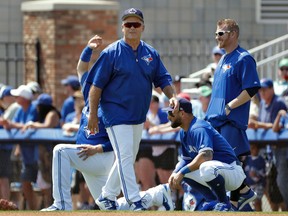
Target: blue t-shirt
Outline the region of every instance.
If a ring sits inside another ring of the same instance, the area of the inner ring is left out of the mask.
[[[74,100],[72,96],[70,96],[64,100],[61,110],[61,120],[64,122],[66,118],[66,116],[70,113],[74,112],[75,111],[74,106]]]
[[[31,103],[27,110],[25,112],[22,107],[19,107],[14,116],[13,121],[15,122],[24,124],[30,121],[37,122],[38,120],[38,114],[35,103]],[[33,144],[23,144],[25,143],[21,144],[21,151],[24,164],[28,165],[29,164],[33,164],[37,163],[38,159],[38,146]]]
[[[180,132],[180,136],[182,151],[182,159],[188,162],[192,161],[199,153],[205,150],[213,150],[213,160],[220,161],[229,164],[233,162],[238,160],[231,146],[210,124],[203,120],[194,117],[187,132],[182,129]],[[180,168],[178,166],[178,171]]]
[[[87,78],[87,82],[91,83],[102,90],[100,106],[103,111],[103,121],[106,127],[122,124],[138,124],[142,123],[146,120],[146,116],[150,103],[152,91],[152,83],[156,87],[164,88],[167,86],[172,84],[172,79],[162,62],[159,55],[155,49],[142,41],[140,43],[135,53],[131,47],[121,39],[110,45],[102,51],[99,58],[92,68]]]
[[[280,97],[276,95],[274,95],[272,99],[270,104],[268,106],[266,105],[264,100],[262,100],[260,101],[259,114],[258,120],[261,122],[272,123],[274,122],[276,118],[279,111],[282,110],[282,109],[287,111],[287,108],[283,99]]]
[[[82,77],[80,83],[82,87],[83,97],[84,95],[85,104],[84,108],[83,108],[80,122],[80,126],[77,135],[76,143],[79,144],[89,144],[93,145],[102,144],[103,150],[104,152],[111,151],[113,150],[109,138],[102,120],[102,113],[101,109],[98,109],[99,127],[99,133],[92,135],[87,131],[86,126],[88,125],[89,109],[89,100],[88,102],[89,92],[91,84],[87,83],[86,81],[88,73],[87,71]]]
[[[209,121],[214,127],[219,127],[229,121],[237,127],[241,129],[246,130],[247,129],[249,114],[250,105],[250,101],[232,110],[228,116],[226,116],[225,109],[225,105],[238,96],[239,96],[242,91],[248,88],[260,87],[260,83],[256,68],[256,63],[252,56],[244,49],[238,46],[234,51],[228,54],[223,55],[219,62],[215,71],[213,84],[212,89],[212,93],[210,102],[207,110],[205,119]]]

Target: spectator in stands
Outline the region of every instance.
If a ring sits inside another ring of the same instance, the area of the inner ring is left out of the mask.
[[[274,86],[275,94],[283,97],[286,103],[287,106],[288,104],[288,58],[284,58],[279,62],[278,69],[278,75],[280,79],[279,80],[274,82]]]
[[[286,207],[288,207],[288,190],[286,186],[287,181],[288,181],[287,177],[288,173],[287,166],[288,168],[288,147],[285,147],[277,149],[277,146],[275,151],[276,151],[275,155],[276,159],[276,163],[277,171],[280,172],[280,171],[283,173],[279,173],[277,178],[277,182],[281,191],[281,193],[285,201]],[[287,110],[283,109],[284,110],[279,110],[279,111],[273,124],[272,128],[274,132],[278,132],[282,129],[288,129],[288,117]]]
[[[70,75],[66,77],[66,79],[61,80],[61,84],[65,86],[65,89],[66,93],[68,96],[64,101],[61,110],[61,117],[62,122],[64,122],[67,115],[72,112],[74,111],[74,102],[73,95],[75,91],[80,90],[80,84],[77,76],[73,75]]]
[[[271,79],[267,79],[263,78],[265,79],[261,79],[261,88],[259,92],[261,99],[259,110],[259,115],[258,120],[254,120],[250,119],[249,126],[250,128],[257,129],[257,128],[272,129],[273,124],[279,123],[282,111],[278,114],[281,109],[287,111],[287,108],[283,99],[275,94],[273,86],[273,82]],[[275,148],[274,153],[276,160],[276,166],[278,175],[277,178],[277,184],[280,190],[281,194],[275,194],[273,195],[279,197],[282,195],[287,205],[288,197],[288,189],[285,184],[288,182],[287,161],[286,148],[282,149],[283,148]]]
[[[36,208],[36,204],[32,186],[31,182],[36,182],[37,178],[38,168],[38,153],[37,155],[38,147],[35,145],[26,143],[28,144],[22,145],[21,144],[22,166],[21,175],[22,187],[23,193],[28,205],[28,209],[32,210]],[[32,103],[33,96],[32,92],[29,87],[24,85],[20,85],[17,89],[11,89],[10,94],[16,97],[16,102],[21,106],[16,112],[14,117],[12,121],[5,119],[2,123],[5,129],[10,129],[15,128],[22,129],[25,124],[31,121],[38,121],[38,113],[36,107]]]
[[[38,83],[34,81],[30,81],[32,82],[28,82],[27,85],[31,90],[33,94],[33,100],[37,100],[38,96],[42,93],[42,90],[39,84],[40,83]]]
[[[260,149],[259,148],[256,144],[251,143],[250,146],[251,155],[247,156],[244,162],[244,170],[247,177],[247,182],[250,187],[256,192],[257,196],[257,197],[253,202],[255,212],[256,211],[262,211],[262,200],[263,194],[264,194],[266,173],[265,168],[265,161],[263,157],[259,154]]]
[[[215,70],[218,64],[218,63],[223,55],[225,54],[225,49],[221,48],[217,45],[218,46],[213,47],[212,52],[212,56],[213,62],[205,67],[210,69],[212,73],[211,72],[211,77],[213,77],[214,73]]]
[[[43,93],[38,96],[38,97],[35,103],[37,105],[38,117],[38,121],[35,122],[31,121],[25,124],[22,130],[24,131],[30,128],[34,129],[49,128],[60,128],[60,122],[61,116],[59,111],[53,106],[53,102],[52,98],[49,94]],[[52,203],[51,185],[52,177],[52,146],[42,145],[41,142],[38,146],[39,152],[39,170],[37,178],[37,186],[40,188],[43,195],[43,201],[44,207],[49,207]]]
[[[201,105],[200,108],[202,109],[198,109],[198,112],[195,108],[194,110],[194,105],[192,101],[193,109],[193,113],[197,118],[204,119],[206,114],[207,109],[211,98],[212,90],[210,86],[204,85],[199,87],[199,94],[198,101],[199,101]]]
[[[1,186],[1,193],[0,197],[4,198],[11,195],[10,192],[10,186],[9,182],[13,182],[14,181],[18,182],[19,181],[21,165],[21,159],[17,152],[20,152],[20,146],[18,145],[9,145],[9,143],[6,147],[6,145],[1,145],[0,148],[5,148],[7,152],[6,157],[3,155],[0,158],[4,160],[5,160],[5,164],[0,162],[3,166],[3,176],[5,176],[5,169],[8,173],[9,178],[7,179],[3,178]],[[7,119],[11,121],[13,118],[16,112],[20,107],[20,105],[16,102],[16,98],[13,96],[11,94],[12,87],[3,85],[0,89],[0,103],[3,108],[3,112],[0,116],[0,119]],[[13,197],[15,202],[19,204],[19,194],[16,195],[18,196]],[[13,148],[11,153],[7,153],[9,152],[11,147]]]
[[[175,88],[176,94],[182,93],[181,92],[181,79],[185,78],[185,76],[176,75],[173,80],[173,84]]]
[[[167,183],[168,179],[172,172],[175,165],[172,160],[167,161],[167,158],[174,158],[175,152],[176,151],[175,146],[159,145],[158,146],[154,145],[152,147],[152,153],[157,174],[160,183]],[[166,124],[168,122],[167,113],[161,110],[158,97],[154,95],[152,95],[150,106],[147,115],[147,120],[144,124],[144,128],[146,128],[149,132],[149,128],[153,127],[153,126]]]
[[[1,144],[0,147],[0,196],[1,198],[9,200],[10,198],[10,180],[12,172],[12,162],[10,158],[12,153],[13,145],[11,144]],[[2,120],[9,119],[11,120],[16,111],[19,107],[19,105],[15,105],[15,98],[11,95],[11,91],[12,87],[3,85],[0,89],[0,106],[2,107],[3,111],[0,115],[0,128],[3,128],[1,124]]]

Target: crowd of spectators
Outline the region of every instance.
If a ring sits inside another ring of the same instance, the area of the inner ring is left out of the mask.
[[[37,82],[30,82],[15,88],[11,86],[0,84],[0,126],[5,129],[17,128],[24,131],[30,128],[62,128],[65,135],[73,136],[77,133],[81,113],[84,103],[77,76],[69,76],[61,82],[67,91],[67,96],[60,110],[53,106],[53,100],[51,96],[43,91]],[[0,145],[0,197],[8,200],[13,198],[10,189],[11,180],[21,182],[21,189],[26,203],[18,203],[24,199],[14,200],[20,208],[34,210],[51,205],[51,174],[52,146],[36,145],[16,145],[7,143]],[[251,145],[251,156],[247,156],[243,166],[247,176],[247,182],[258,195],[252,206],[257,211],[262,211],[262,198],[266,196],[272,210],[276,211],[280,210],[285,211],[288,205],[288,189],[285,184],[288,180],[288,147],[269,147],[272,151],[272,158],[268,158],[266,149],[261,149],[256,145]],[[248,127],[254,129],[262,128],[271,129],[276,132],[286,129],[288,124],[287,106],[288,78],[288,58],[283,58],[279,64],[279,81],[274,81],[268,78],[261,79],[261,88],[251,101],[249,122]],[[163,144],[159,145],[142,145],[140,149],[135,166],[138,183],[142,190],[146,190],[160,183],[166,183],[176,163],[173,159],[178,150],[173,146]],[[154,89],[149,110],[147,114],[147,120],[144,125],[143,134],[143,139],[158,139],[165,134],[171,134],[166,137],[175,138],[178,130],[171,128],[167,118],[167,113],[161,111],[162,107],[167,106],[168,99],[158,90]],[[181,76],[175,76],[174,82],[179,98],[185,98],[191,101],[193,105],[193,112],[196,117],[203,119],[209,103],[212,90],[209,78],[213,77],[213,73],[202,77],[204,78],[194,87],[198,88],[198,97],[191,98],[189,94],[181,92]],[[90,194],[80,173],[75,171],[70,180],[75,184],[71,186],[72,192],[81,194],[74,209],[91,209],[93,201]],[[183,185],[184,190],[179,193],[184,196],[183,206],[177,207],[187,210],[194,210],[193,206],[187,206],[187,200],[195,196],[201,196],[190,187]],[[36,188],[40,191],[42,199],[41,203],[35,202],[36,196]],[[214,48],[213,55],[218,56],[224,54],[222,50]],[[22,169],[17,171],[17,164],[13,159],[20,158]],[[213,70],[215,63],[210,65]]]

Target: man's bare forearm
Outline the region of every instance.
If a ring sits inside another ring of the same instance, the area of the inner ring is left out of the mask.
[[[243,90],[238,97],[229,102],[228,106],[232,108],[231,109],[237,108],[238,107],[242,105],[250,100],[251,100],[251,98],[247,91],[245,90]]]
[[[102,91],[103,90],[99,88],[93,85],[92,85],[89,92],[89,105],[90,115],[93,116],[97,116],[98,112],[98,108],[101,95]]]

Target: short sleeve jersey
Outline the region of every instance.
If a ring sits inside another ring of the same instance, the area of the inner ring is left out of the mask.
[[[136,52],[122,39],[115,42],[102,51],[99,58],[92,68],[87,78],[87,82],[91,83],[102,90],[100,106],[103,111],[103,121],[106,127],[122,124],[139,124],[145,121],[151,98],[152,90],[152,83],[155,87],[159,87],[162,89],[168,85],[172,85],[172,79],[162,62],[159,55],[155,49],[141,40]]]
[[[37,106],[33,103],[32,102],[26,111],[24,111],[22,107],[18,107],[20,108],[17,110],[13,119],[14,122],[26,124],[24,123],[31,121],[35,122],[38,121],[38,113],[36,107]],[[31,144],[23,145],[25,144],[21,145],[21,151],[23,159],[24,164],[28,165],[37,163],[38,159],[38,146],[36,145]]]
[[[187,132],[183,130],[180,131],[180,137],[182,149],[182,158],[186,161],[191,161],[200,153],[205,150],[209,150],[213,151],[213,160],[220,161],[229,164],[237,160],[237,158],[231,146],[210,124],[203,120],[194,117]]]
[[[224,124],[228,121],[232,122],[235,126],[241,129],[247,129],[249,115],[250,101],[232,110],[228,116],[226,116],[225,109],[225,105],[238,96],[239,96],[242,91],[248,88],[260,87],[260,83],[256,68],[256,63],[252,56],[244,49],[238,46],[234,51],[228,54],[223,55],[219,62],[215,71],[213,84],[212,89],[212,93],[210,102],[207,110],[205,119],[209,121],[214,127],[218,127]]]

